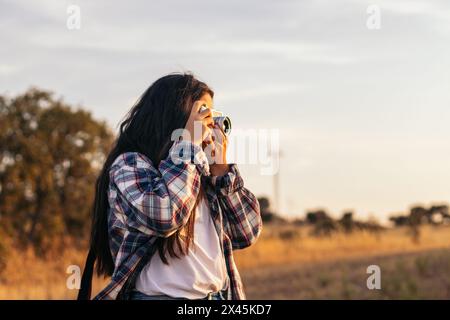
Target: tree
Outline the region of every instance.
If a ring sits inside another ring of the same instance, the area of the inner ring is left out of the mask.
[[[19,245],[33,244],[36,249],[44,250],[52,245],[53,240],[64,235],[75,237],[85,237],[89,225],[91,205],[94,197],[96,176],[113,142],[113,135],[106,123],[94,120],[90,112],[80,109],[75,110],[60,99],[55,99],[51,92],[33,88],[13,98],[0,96],[0,224],[5,232],[14,237]]]
[[[256,200],[258,200],[260,207],[261,217],[263,222],[269,222],[267,223],[277,222],[282,223],[286,221],[283,218],[279,216],[275,213],[270,210],[270,202],[268,198],[266,197],[260,197]]]
[[[427,210],[420,206],[415,207],[411,208],[409,218],[409,225],[412,238],[414,243],[419,243],[420,241],[420,227],[426,218]]]
[[[325,210],[319,210],[315,211],[307,212],[306,216],[306,220],[308,224],[310,224],[314,226],[312,233],[317,236],[329,236],[333,232],[337,230],[337,225],[335,221],[331,218]]]
[[[355,224],[353,217],[353,212],[345,212],[339,222],[343,228],[346,233],[350,233],[354,230]]]

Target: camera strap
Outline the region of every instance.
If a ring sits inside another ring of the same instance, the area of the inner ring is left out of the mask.
[[[96,258],[93,248],[90,248],[86,261],[81,281],[80,288],[78,295],[77,300],[90,300],[91,297],[92,281],[94,266]]]

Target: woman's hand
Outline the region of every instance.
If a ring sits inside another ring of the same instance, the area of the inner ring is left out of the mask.
[[[202,105],[206,105],[206,101],[202,100],[197,100],[194,104],[192,108],[191,113],[186,124],[185,128],[188,132],[190,136],[189,138],[191,142],[200,146],[202,145],[202,143],[206,138],[211,136],[211,128],[214,124],[211,113],[211,109],[207,108],[200,112]]]
[[[212,142],[213,148],[212,152],[214,163],[210,165],[210,171],[213,176],[222,176],[228,172],[229,172],[229,167],[227,163],[226,154],[228,141],[227,137],[219,126],[214,125],[213,133],[212,137],[213,143]]]

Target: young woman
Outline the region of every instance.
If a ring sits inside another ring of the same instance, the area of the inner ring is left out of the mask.
[[[111,282],[94,299],[244,299],[245,295],[240,277],[233,258],[233,250],[247,247],[256,241],[261,231],[262,226],[258,202],[253,194],[245,188],[237,166],[226,162],[227,138],[219,128],[215,128],[211,113],[213,106],[213,91],[204,83],[187,74],[172,74],[161,78],[151,85],[128,114],[120,127],[120,134],[97,180],[93,214],[90,250],[83,275],[79,299],[90,299],[92,273],[95,261],[98,275],[111,276]],[[181,139],[173,139],[173,133],[181,128],[187,134]],[[195,128],[201,128],[201,133],[195,132]],[[214,151],[207,155],[206,149]]]

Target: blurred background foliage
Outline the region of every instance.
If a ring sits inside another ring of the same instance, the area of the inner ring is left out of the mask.
[[[105,122],[95,120],[89,112],[80,108],[73,108],[60,99],[56,99],[51,92],[33,88],[15,97],[0,96],[0,226],[2,234],[12,238],[15,246],[32,246],[35,250],[44,253],[54,246],[62,245],[60,240],[65,236],[81,239],[86,238],[91,205],[93,200],[96,175],[113,141],[113,134]]]

